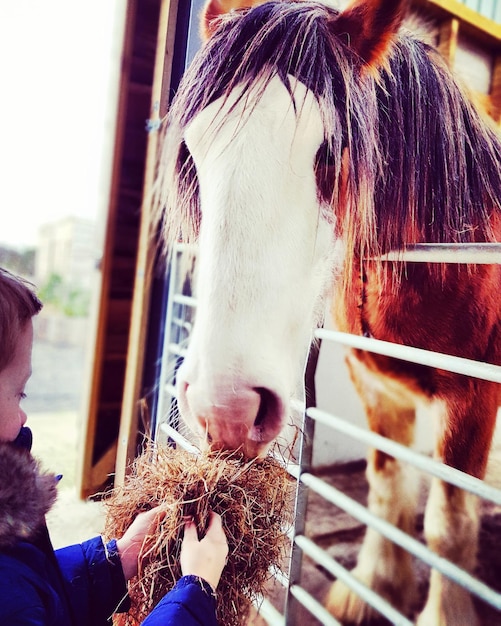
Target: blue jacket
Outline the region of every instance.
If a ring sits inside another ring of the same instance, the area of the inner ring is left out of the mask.
[[[111,626],[110,616],[115,612],[127,610],[129,604],[124,576],[114,541],[110,542],[107,551],[100,536],[85,542],[53,551],[45,523],[45,515],[56,498],[56,481],[54,475],[41,472],[38,464],[26,448],[0,442],[0,626]],[[216,602],[209,585],[196,577],[188,576],[180,579],[174,589],[163,598],[144,622],[148,626],[217,626],[215,615]]]
[[[127,595],[127,590],[115,543],[111,542],[107,553],[100,536],[80,544],[54,551],[50,541],[45,523],[45,515],[55,501],[57,480],[53,474],[42,472],[37,462],[30,453],[31,435],[30,430],[24,427],[15,443],[0,443],[0,626],[110,626],[108,619]],[[125,602],[121,608],[127,609]]]
[[[191,575],[182,577],[171,591],[164,596],[147,618],[143,622],[143,626],[219,626],[216,617],[216,599],[209,584],[200,578]]]
[[[103,543],[100,537],[53,552],[43,529],[34,542],[19,541],[14,547],[0,551],[0,626],[110,626],[108,619],[118,607],[120,600],[127,597],[126,587],[120,564],[114,566],[106,560]]]
[[[55,551],[56,561],[37,546],[27,542],[21,542],[10,551],[0,554],[0,626],[110,626],[110,617],[126,594],[121,566],[115,568],[106,560],[101,538],[97,537],[86,542]],[[216,615],[216,601],[209,584],[194,576],[185,576],[180,579],[171,592],[165,595],[145,621],[142,626],[218,626]],[[121,609],[128,608],[122,604]]]

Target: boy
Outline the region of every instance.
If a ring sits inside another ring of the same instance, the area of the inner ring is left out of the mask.
[[[33,338],[33,317],[43,308],[29,284],[0,268],[0,626],[108,626],[113,612],[127,609],[126,581],[137,574],[139,553],[143,540],[161,513],[156,509],[138,515],[122,538],[104,545],[102,537],[96,537],[80,544],[54,551],[45,525],[45,515],[56,498],[56,476],[41,471],[36,460],[30,455],[31,433],[25,425],[27,416],[20,406],[26,384],[31,374],[31,357]],[[216,626],[214,591],[219,581],[226,559],[228,548],[220,517],[212,513],[207,535],[199,542],[194,523],[186,523],[181,553],[181,567],[183,576],[172,591],[165,596],[144,622],[148,626],[172,623],[188,626]]]

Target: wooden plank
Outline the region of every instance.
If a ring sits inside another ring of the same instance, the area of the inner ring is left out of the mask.
[[[78,458],[77,479],[77,489],[82,498],[86,498],[96,492],[92,475],[94,444],[98,422],[99,390],[101,384],[103,361],[101,357],[105,353],[106,323],[108,316],[109,298],[105,295],[109,293],[111,277],[110,270],[114,236],[114,231],[106,226],[100,269],[101,276],[99,305],[95,317],[95,336],[89,339],[95,346],[89,366],[91,372],[89,388],[84,397],[83,415],[87,418],[83,420],[83,429]],[[116,116],[116,128],[114,153],[120,150],[123,136],[120,132],[125,114],[122,97],[126,87],[128,63],[124,62],[121,69],[118,102],[118,108]],[[130,31],[133,27],[133,15],[131,15],[131,6],[127,4],[127,11],[124,15],[123,56],[125,60],[131,53],[131,42]],[[112,200],[116,195],[115,191],[118,179],[118,163],[114,158],[111,176],[110,200],[108,208],[107,223],[113,220],[116,209],[116,203]]]
[[[472,93],[475,102],[500,124],[501,106],[499,57],[501,56],[501,24],[487,18],[456,0],[413,0],[413,8],[426,19],[430,19],[436,24],[438,31],[438,49],[452,69],[455,65],[455,59],[459,43],[459,37],[466,38],[479,47],[484,48],[487,54],[491,54],[495,60],[493,65],[490,94]]]
[[[457,18],[450,18],[442,22],[439,27],[439,31],[438,50],[446,60],[451,69],[454,65],[458,43],[459,25],[461,24]]]
[[[148,143],[138,251],[136,267],[131,323],[128,345],[127,365],[115,471],[115,484],[119,485],[123,483],[129,465],[136,453],[136,439],[138,431],[138,416],[142,404],[140,398],[147,333],[152,274],[156,247],[152,239],[153,208],[151,204],[151,192],[155,177],[159,134],[156,130],[149,134]],[[163,0],[161,6],[157,43],[150,120],[150,126],[154,128],[159,126],[162,95],[169,92],[172,54],[177,14],[178,0]]]
[[[495,57],[492,76],[490,95],[490,101],[491,109],[490,113],[495,121],[501,126],[501,53]]]
[[[104,485],[109,479],[110,475],[112,475],[114,471],[117,447],[117,443],[115,441],[100,458],[98,462],[93,466],[91,471],[90,482],[95,485]]]
[[[88,395],[86,430],[82,445],[80,475],[80,493],[83,497],[103,489],[100,480],[108,480],[112,450],[117,448],[126,369],[127,349],[131,323],[134,279],[139,242],[140,218],[139,209],[144,187],[148,138],[145,129],[145,120],[149,114],[153,81],[159,16],[162,0],[123,0],[121,6],[125,8],[124,37],[116,119],[114,150],[101,270],[102,280],[93,359],[91,366],[91,388]]]
[[[477,38],[490,47],[498,48],[501,44],[501,24],[495,22],[487,18],[456,0],[413,0],[413,3],[417,8],[424,9],[425,13],[434,15],[440,19],[453,17],[461,21],[462,29]]]

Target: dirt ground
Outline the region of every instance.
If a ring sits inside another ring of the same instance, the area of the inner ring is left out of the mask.
[[[103,529],[104,519],[102,505],[97,502],[84,502],[77,497],[75,486],[76,465],[80,434],[80,392],[85,355],[82,348],[50,345],[45,342],[36,342],[33,356],[33,377],[27,390],[28,394],[25,406],[34,435],[34,454],[39,457],[46,468],[63,475],[59,488],[58,502],[47,518],[54,547],[77,543],[97,534]],[[308,516],[306,522],[306,534],[350,570],[354,565],[364,532],[364,527],[347,514],[327,504],[318,496],[310,493]],[[478,576],[490,586],[501,592],[501,544],[499,540],[501,524],[501,507],[484,503],[481,527]],[[362,464],[333,468],[322,477],[361,503],[366,503],[367,487]],[[320,600],[324,597],[332,581],[328,572],[304,557],[302,584],[312,595]],[[498,443],[492,454],[488,482],[501,488],[501,447]],[[477,609],[482,618],[482,626],[501,626],[501,615],[478,601]],[[297,623],[306,626],[317,626],[318,622],[300,606],[297,610]],[[428,567],[418,562],[417,569],[422,599],[426,592]],[[416,525],[417,535],[422,538],[423,508],[425,499],[424,492]],[[276,586],[270,595],[282,610],[283,591]],[[262,618],[251,620],[256,626],[264,624]],[[372,626],[382,626],[386,622],[380,621]]]

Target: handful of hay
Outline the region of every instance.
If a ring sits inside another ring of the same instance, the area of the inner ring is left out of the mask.
[[[115,618],[115,624],[122,626],[135,626],[141,623],[163,596],[181,576],[179,557],[183,531],[183,516],[194,517],[200,537],[204,534],[210,509],[221,515],[229,547],[228,559],[217,590],[218,621],[225,626],[236,626],[243,623],[249,612],[252,600],[258,599],[270,577],[270,567],[283,568],[289,542],[285,533],[292,523],[294,482],[281,464],[270,457],[260,461],[247,461],[234,453],[203,453],[196,455],[168,446],[150,446],[135,462],[131,473],[123,487],[117,488],[106,502],[107,512],[105,535],[109,538],[122,536],[137,514],[160,504],[167,512],[154,535],[147,537],[141,551],[140,570],[137,577],[129,581],[130,611]]]

